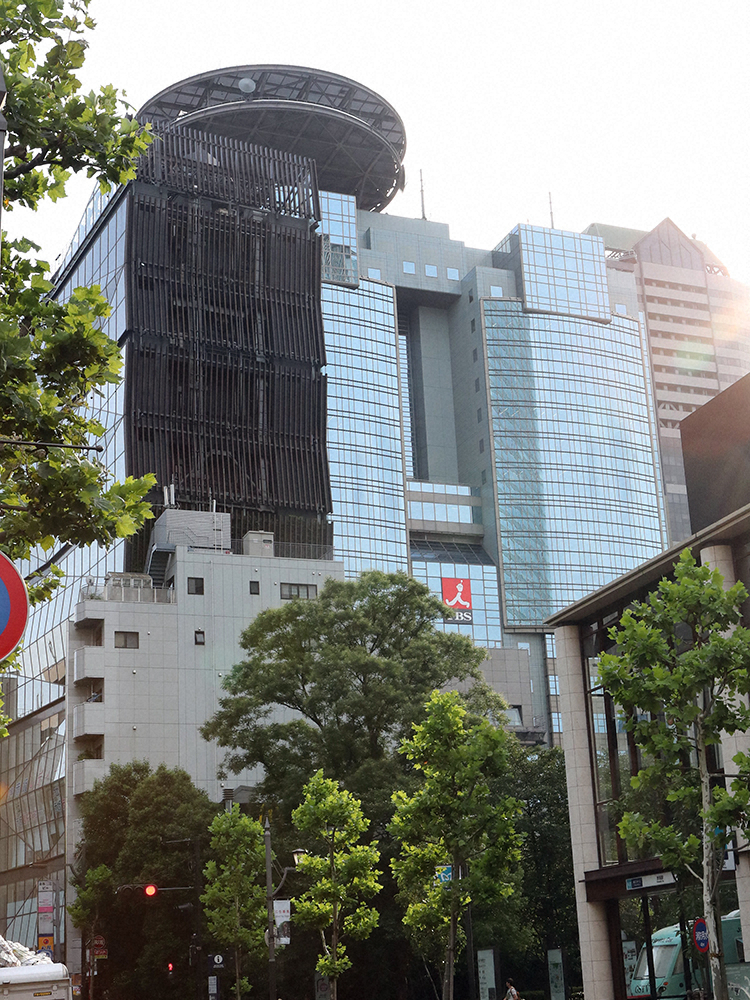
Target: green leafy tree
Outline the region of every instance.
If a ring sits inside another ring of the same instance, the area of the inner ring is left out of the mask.
[[[4,195],[7,208],[17,203],[35,209],[46,195],[55,200],[65,195],[65,184],[72,173],[85,170],[89,177],[96,177],[104,189],[135,176],[135,161],[148,144],[148,135],[130,115],[119,94],[111,85],[85,94],[77,75],[85,60],[88,43],[84,33],[96,25],[88,13],[90,0],[0,0],[0,54],[8,95],[5,111],[8,127],[5,151],[5,174]]]
[[[316,966],[318,972],[331,980],[332,1000],[336,1000],[338,979],[352,964],[342,940],[346,937],[362,940],[368,938],[378,924],[378,912],[364,902],[381,890],[377,866],[380,856],[375,844],[363,845],[358,842],[369,825],[362,811],[359,801],[319,770],[305,786],[303,803],[293,812],[294,826],[305,836],[312,850],[298,861],[299,872],[313,881],[309,889],[295,898],[295,922],[314,928],[320,933],[323,951]]]
[[[93,938],[103,930],[102,921],[103,914],[113,907],[115,892],[112,873],[105,863],[89,869],[82,876],[75,901],[68,908],[74,925],[83,930],[87,951],[86,975],[91,986],[94,974]]]
[[[81,450],[104,432],[87,409],[92,398],[120,379],[121,352],[99,328],[110,307],[97,287],[75,289],[65,306],[50,301],[49,265],[29,256],[38,247],[23,238],[3,243],[0,259],[0,440],[0,505],[0,549],[13,559],[30,559],[40,564],[30,573],[29,593],[32,604],[49,597],[63,575],[50,559],[34,557],[55,547],[98,543],[105,546],[134,533],[151,514],[143,498],[154,481],[152,476],[115,483],[91,452]],[[63,196],[70,173],[85,170],[105,188],[134,176],[135,162],[151,138],[130,116],[112,86],[84,95],[76,73],[84,61],[87,43],[82,33],[95,25],[87,13],[89,0],[0,0],[0,59],[8,91],[6,107],[7,137],[4,152],[4,210],[20,205],[36,209],[46,195],[53,200]],[[2,664],[5,671],[17,663],[10,659]],[[0,732],[5,732],[6,717],[0,717]]]
[[[77,895],[69,910],[75,925],[88,932],[103,933],[109,944],[109,960],[99,966],[99,975],[113,1000],[151,1000],[171,960],[175,966],[173,988],[184,992],[189,988],[188,951],[196,914],[176,909],[176,904],[199,903],[193,888],[202,872],[190,869],[196,840],[205,852],[208,846],[208,830],[217,809],[182,770],[171,770],[162,765],[153,771],[146,762],[140,761],[112,766],[107,776],[81,798],[82,836],[72,882]],[[115,891],[121,886],[150,882],[164,888],[187,887],[182,893],[160,893],[152,900]]]
[[[288,817],[310,775],[319,769],[339,780],[362,801],[364,811],[380,830],[390,816],[392,791],[404,785],[404,767],[395,748],[420,716],[430,692],[454,679],[475,678],[485,654],[466,637],[437,630],[434,625],[446,615],[446,607],[420,583],[403,575],[367,572],[354,582],[328,581],[316,600],[285,602],[285,606],[260,613],[240,638],[248,659],[234,667],[224,684],[227,693],[214,717],[201,729],[204,736],[228,748],[223,767],[232,772],[262,764],[265,776],[256,793],[260,799],[282,804],[276,815]],[[290,709],[293,717],[281,722],[279,708]]]
[[[625,811],[618,829],[632,850],[660,855],[665,866],[682,875],[695,875],[702,887],[703,907],[709,935],[709,960],[714,996],[719,1000],[727,1000],[727,986],[721,939],[719,887],[725,849],[735,827],[748,829],[750,758],[744,753],[733,758],[740,772],[725,783],[716,780],[718,770],[716,752],[723,734],[746,732],[750,726],[746,697],[750,691],[750,631],[738,625],[747,591],[740,582],[725,592],[721,575],[707,566],[698,566],[689,550],[684,551],[674,568],[674,579],[663,579],[645,602],[632,605],[610,633],[619,653],[601,656],[600,679],[622,711],[622,720],[642,752],[640,771],[631,779],[632,790],[624,799]]]
[[[215,817],[210,827],[211,840],[210,844],[214,857],[204,869],[205,890],[201,898],[209,932],[216,942],[233,950],[235,962],[235,989],[237,1000],[241,998],[242,992],[249,989],[249,983],[242,975],[242,955],[257,954],[263,950],[266,909],[265,888],[258,882],[264,871],[265,858],[263,830],[259,822],[241,813],[236,803],[230,812],[224,812]]]
[[[565,951],[569,973],[574,976],[580,975],[578,932],[564,756],[560,748],[526,747],[509,740],[510,768],[506,788],[520,803],[520,812],[514,824],[520,837],[521,864],[517,898],[518,911],[510,928],[505,925],[505,911],[495,923],[494,939],[504,941],[507,937],[505,965],[511,964],[511,973],[526,984],[526,988],[545,988],[548,980],[546,956],[547,949],[561,947]],[[483,915],[484,920],[492,926],[493,922]]]
[[[153,476],[113,483],[103,466],[84,451],[76,450],[105,433],[103,426],[88,413],[88,399],[102,389],[119,381],[122,359],[118,346],[100,329],[100,321],[111,309],[96,288],[77,288],[64,306],[46,297],[52,286],[44,276],[47,265],[26,258],[17,251],[29,244],[16,242],[2,246],[0,273],[0,437],[18,443],[0,443],[0,548],[12,558],[30,559],[35,545],[47,551],[57,544],[79,545],[95,543],[107,546],[115,539],[131,535],[151,513],[142,496],[155,481]],[[46,442],[46,446],[30,446],[31,442]]]
[[[413,725],[413,736],[402,743],[401,751],[422,780],[421,786],[412,796],[398,790],[393,797],[396,809],[390,829],[400,843],[400,856],[391,863],[406,907],[404,922],[410,927],[421,950],[434,958],[436,945],[444,952],[443,975],[443,1000],[452,1000],[455,958],[460,945],[459,918],[475,893],[501,900],[513,891],[511,867],[519,861],[519,840],[513,827],[520,805],[510,794],[492,794],[492,787],[508,777],[507,733],[502,727],[469,713],[456,692],[434,692],[428,702],[425,722]],[[450,880],[443,882],[439,873],[450,870]]]

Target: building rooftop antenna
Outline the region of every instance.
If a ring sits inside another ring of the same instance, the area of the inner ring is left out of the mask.
[[[554,230],[554,223],[552,203],[551,190],[548,194],[549,198],[550,220],[550,228]]]
[[[420,171],[420,184],[421,206],[421,216],[422,220],[426,220],[425,206],[424,195],[424,191],[423,176],[421,168]]]

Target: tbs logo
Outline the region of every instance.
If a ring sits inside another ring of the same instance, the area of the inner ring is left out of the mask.
[[[455,617],[444,620],[462,623],[473,623],[471,588],[470,579],[442,578],[442,598],[444,603],[456,612]]]

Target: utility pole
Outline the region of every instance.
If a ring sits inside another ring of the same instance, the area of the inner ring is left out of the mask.
[[[264,828],[267,903],[268,925],[269,971],[269,1000],[277,1000],[275,950],[275,937],[276,931],[274,909],[274,893],[272,881],[272,866],[271,833],[268,815],[266,815]]]
[[[192,861],[194,868],[193,886],[194,896],[193,912],[194,916],[194,929],[188,951],[189,957],[189,964],[195,968],[195,994],[196,1000],[203,1000],[203,979],[204,975],[203,952],[201,937],[201,917],[202,871],[200,853],[200,840],[196,838],[179,839],[162,841],[164,844],[175,845],[191,844],[193,851],[193,857]],[[189,887],[176,887],[181,889]]]

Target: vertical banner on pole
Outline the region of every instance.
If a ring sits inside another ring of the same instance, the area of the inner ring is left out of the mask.
[[[565,1000],[565,986],[564,971],[562,953],[561,949],[550,949],[547,953],[549,983],[551,1000]]]
[[[477,961],[479,993],[480,1000],[496,1000],[497,996],[495,973],[494,949],[477,950]]]
[[[291,938],[291,900],[274,900],[274,917],[277,934],[276,941],[276,945],[286,945],[290,944]]]

